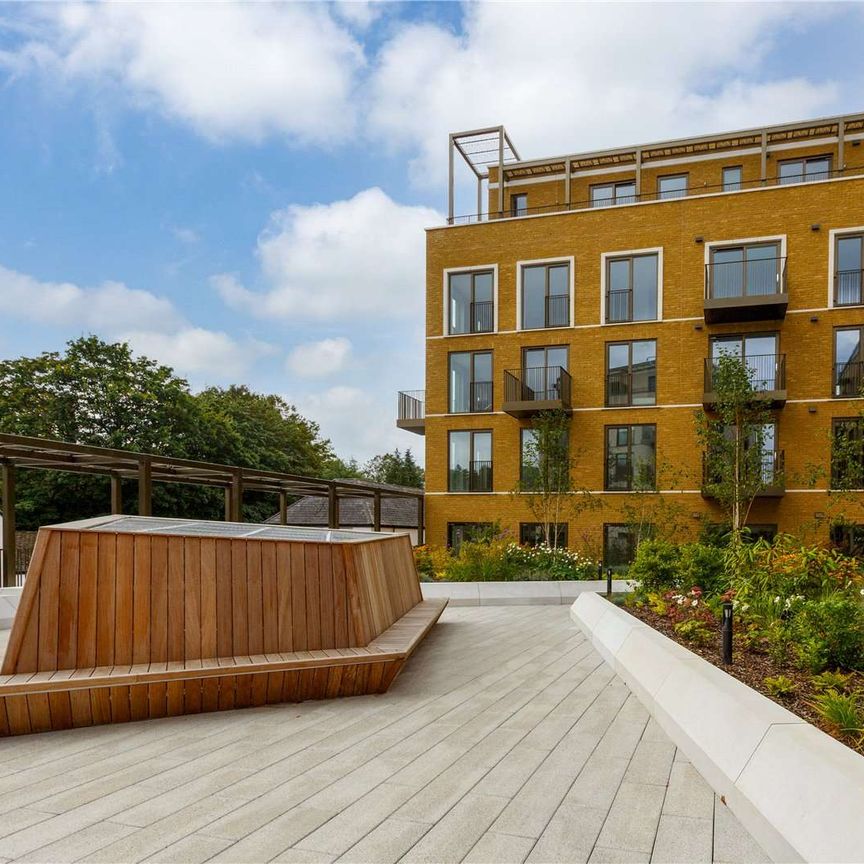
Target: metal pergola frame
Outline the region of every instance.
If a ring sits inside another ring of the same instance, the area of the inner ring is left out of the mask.
[[[417,501],[417,528],[419,545],[424,541],[424,492],[406,487],[349,480],[329,480],[299,475],[114,449],[39,438],[0,433],[0,477],[3,493],[2,501],[3,535],[1,586],[14,585],[16,564],[16,483],[18,469],[50,470],[110,477],[110,509],[112,514],[122,514],[121,484],[123,480],[135,480],[138,485],[138,515],[150,516],[152,512],[152,486],[154,482],[192,484],[224,489],[225,498],[225,521],[242,522],[242,495],[247,490],[278,494],[280,524],[287,524],[288,496],[314,496],[328,498],[328,524],[330,528],[339,528],[339,502],[341,498],[373,498],[373,530],[381,530],[381,496],[411,498]]]

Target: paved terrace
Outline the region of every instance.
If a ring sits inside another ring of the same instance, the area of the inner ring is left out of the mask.
[[[397,862],[619,862],[758,862],[767,858],[570,621],[567,606],[459,608],[448,610],[388,694],[177,718],[24,737],[0,742],[0,861],[177,862]]]

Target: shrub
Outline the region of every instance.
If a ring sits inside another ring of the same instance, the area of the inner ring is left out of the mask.
[[[771,696],[782,699],[791,697],[797,691],[797,686],[791,679],[784,675],[773,676],[763,678],[763,683]]]
[[[563,547],[552,548],[542,543],[535,547],[521,546],[511,542],[505,551],[506,559],[518,567],[521,574],[515,578],[550,580],[576,580],[595,579],[597,575],[597,563],[579,552]]]
[[[814,688],[818,692],[823,692],[829,690],[833,690],[841,692],[846,690],[849,686],[852,675],[833,671],[826,671],[811,677],[811,682]]]
[[[704,620],[696,619],[691,619],[674,624],[675,631],[685,640],[697,644],[702,645],[706,644],[712,639],[715,634],[709,626]]]
[[[860,743],[864,730],[864,710],[862,710],[860,694],[842,694],[834,690],[828,690],[814,698],[811,704],[824,720],[843,736],[856,740]]]
[[[829,667],[838,667],[854,670],[864,669],[864,606],[855,600],[838,593],[821,600],[805,601],[791,620],[790,631],[795,642],[800,664],[815,674]]]
[[[694,586],[699,586],[707,596],[715,596],[721,594],[728,588],[729,580],[726,574],[725,557],[723,550],[713,546],[705,545],[701,543],[689,543],[680,548],[679,577],[679,586],[688,588]]]
[[[656,539],[648,539],[639,544],[634,561],[629,570],[628,577],[639,581],[641,592],[662,594],[666,591],[680,587],[680,548],[666,540]]]

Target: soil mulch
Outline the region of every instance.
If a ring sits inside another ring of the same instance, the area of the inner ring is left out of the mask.
[[[622,605],[621,608],[684,647],[702,657],[721,669],[822,730],[848,746],[850,742],[829,725],[811,705],[811,701],[819,692],[812,686],[810,674],[792,665],[778,663],[765,653],[752,649],[743,649],[733,641],[733,661],[731,665],[723,664],[721,657],[721,637],[719,621],[717,627],[717,639],[706,645],[695,644],[684,639],[674,630],[674,625],[664,616],[656,613],[646,606],[630,606]],[[771,695],[764,683],[765,677],[774,677],[783,675],[795,682],[796,688],[794,693],[782,698]],[[864,676],[857,675],[859,686],[864,684]]]

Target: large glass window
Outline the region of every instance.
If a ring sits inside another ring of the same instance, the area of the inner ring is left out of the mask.
[[[656,320],[658,313],[658,253],[646,254],[611,258],[607,259],[606,314],[606,323],[633,321]]]
[[[831,461],[831,487],[837,489],[864,489],[864,422],[859,418],[854,418],[834,418],[833,423],[833,441]]]
[[[634,181],[626,181],[622,182],[594,185],[590,187],[591,207],[601,207],[632,203],[636,201],[636,187]]]
[[[833,396],[838,397],[858,397],[862,395],[862,327],[857,327],[836,328],[834,332],[834,381]]]
[[[712,337],[711,342],[712,378],[720,357],[729,356],[741,359],[749,370],[752,384],[755,390],[770,391],[784,389],[782,379],[778,349],[779,337],[776,332],[766,334],[734,334]]]
[[[733,191],[739,191],[742,187],[742,179],[743,173],[742,166],[729,166],[722,169],[722,189],[724,192]]]
[[[771,242],[746,245],[715,248],[711,250],[711,260],[708,267],[709,297],[717,299],[750,296],[763,296],[784,293],[782,260],[780,256],[780,243]]]
[[[494,328],[493,271],[449,273],[449,334],[459,334],[492,332]]]
[[[835,249],[834,304],[838,306],[845,305],[857,305],[862,303],[862,273],[864,273],[864,234],[837,236]]]
[[[532,265],[522,266],[522,329],[537,329],[570,325],[570,272],[569,263],[558,263],[554,264]]]
[[[520,544],[535,547],[545,543],[545,535],[543,523],[531,522],[533,523],[520,523]],[[566,548],[568,540],[568,527],[567,523],[554,523],[550,525],[550,532],[553,536],[554,548]]]
[[[631,405],[654,405],[656,401],[656,340],[638,340],[625,342],[607,343],[606,403],[608,407]]]
[[[688,174],[679,174],[677,175],[663,176],[658,178],[658,199],[667,199],[685,197],[687,193],[688,183]]]
[[[482,352],[454,352],[449,355],[449,413],[482,412],[492,411],[492,351]]]
[[[652,424],[640,425],[606,426],[606,469],[605,488],[609,491],[627,491],[635,489],[652,489],[655,484],[656,446],[656,427]]]
[[[604,533],[603,544],[603,565],[617,571],[625,569],[634,561],[637,544],[637,531],[633,526],[621,524],[607,524],[603,526]]]
[[[751,427],[743,443],[744,449],[749,454],[744,466],[748,477],[753,476],[750,472],[758,473],[762,487],[778,485],[782,480],[784,466],[783,453],[777,449],[777,430],[776,423],[771,422]],[[720,481],[720,459],[724,457],[722,453],[709,453],[704,466],[704,478],[706,482],[715,483]],[[719,428],[729,443],[734,442],[736,434],[736,425],[724,426],[719,423]]]
[[[562,370],[566,372],[568,365],[568,350],[566,346],[527,348],[523,352],[523,386],[529,388],[532,399],[540,401],[561,399],[561,376]]]
[[[778,182],[782,185],[793,183],[808,182],[829,179],[831,171],[831,156],[826,155],[780,161],[778,167]]]
[[[487,492],[492,490],[492,431],[449,431],[449,478],[448,489],[452,492]]]
[[[458,552],[463,542],[473,540],[487,536],[491,533],[492,523],[484,522],[464,522],[454,523],[450,522],[447,528],[447,545],[454,552]]]
[[[528,196],[524,193],[511,195],[511,215],[515,217],[527,215],[528,209]]]
[[[520,430],[520,486],[526,490],[538,489],[545,486],[550,489],[563,487],[570,469],[569,452],[569,436],[565,433],[561,439],[548,442],[542,453],[538,443],[538,434],[535,429],[527,427]],[[543,471],[549,472],[544,482]]]

